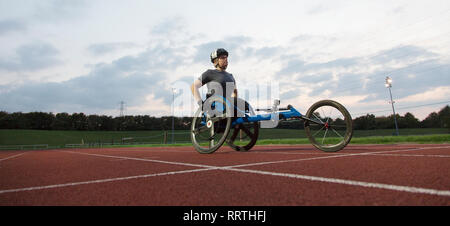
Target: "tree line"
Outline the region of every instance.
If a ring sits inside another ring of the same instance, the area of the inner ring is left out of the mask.
[[[450,131],[450,108],[448,104],[438,112],[433,112],[428,115],[425,119],[421,121],[416,118],[413,114],[408,112],[403,116],[396,114],[397,123],[399,128],[448,128]],[[385,129],[389,129],[394,127],[394,120],[393,115],[380,117],[376,117],[372,114],[368,114],[354,119],[354,130],[362,130]]]
[[[128,116],[115,117],[102,115],[86,115],[83,113],[75,113],[71,114],[65,113],[57,113],[33,112],[25,113],[19,112],[9,113],[4,111],[0,111],[0,129],[25,129],[48,130],[78,130],[101,131],[128,131],[151,130],[171,130],[173,120],[175,130],[188,130],[192,121],[192,117],[174,117],[170,116],[158,117],[153,117],[148,115]],[[418,120],[413,114],[408,112],[404,116],[396,115],[399,128],[450,128],[450,108],[448,104],[438,112],[431,113],[422,121]],[[393,116],[386,116],[376,117],[372,113],[353,119],[354,130],[393,129]],[[303,128],[303,121],[288,121],[279,123],[277,128],[286,129],[299,129]]]
[[[174,119],[174,126],[176,130],[180,129],[185,130],[189,129],[191,118],[187,117],[153,117],[148,115],[129,116],[115,117],[103,115],[87,115],[83,113],[75,113],[71,114],[65,113],[57,113],[57,114],[42,112],[35,112],[23,113],[19,112],[11,113],[0,111],[0,129],[25,129],[48,130],[78,130],[101,131],[128,131],[151,130],[170,130],[172,127],[172,118]]]

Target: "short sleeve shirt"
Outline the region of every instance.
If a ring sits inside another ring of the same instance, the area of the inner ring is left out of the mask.
[[[233,75],[225,71],[221,71],[210,69],[206,71],[199,77],[199,79],[202,83],[202,85],[206,84],[208,89],[208,92],[207,97],[211,96],[213,94],[219,95],[226,96],[227,99],[231,99],[231,95],[236,87],[235,82]]]

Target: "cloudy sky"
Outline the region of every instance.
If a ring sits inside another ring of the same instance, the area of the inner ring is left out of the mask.
[[[171,0],[161,1],[137,0],[0,0],[0,111],[15,112],[29,112],[34,111],[118,115],[121,101],[125,101],[125,115],[146,114],[156,116],[171,115],[172,89],[176,84],[188,84],[212,66],[209,60],[210,51],[222,47],[230,51],[228,71],[234,75],[239,90],[249,90],[256,84],[278,83],[282,105],[292,104],[304,113],[313,102],[327,98],[337,100],[346,106],[354,118],[369,113],[380,115],[390,115],[389,93],[383,84],[387,75],[393,78],[392,90],[398,114],[411,112],[420,119],[450,103],[450,4],[448,0],[396,1],[350,0],[289,1],[241,0],[218,1],[212,0],[184,1]]]

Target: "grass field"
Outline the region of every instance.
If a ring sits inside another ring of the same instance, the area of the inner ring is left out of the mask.
[[[165,142],[171,144],[172,138],[170,131],[165,136],[163,131],[57,131],[35,130],[0,130],[0,146],[19,145],[46,144],[51,147],[63,147],[67,144],[97,144],[101,143],[106,145],[129,144],[138,145],[142,144],[159,146]],[[443,143],[450,142],[450,134],[448,129],[400,129],[400,136],[392,136],[395,130],[360,130],[354,131],[354,135],[351,143],[358,144],[404,143]],[[283,129],[261,129],[258,140],[258,144],[308,144],[309,142],[303,130]],[[174,138],[174,143],[181,145],[190,145],[189,131],[175,131]]]

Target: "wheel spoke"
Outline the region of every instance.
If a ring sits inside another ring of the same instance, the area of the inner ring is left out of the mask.
[[[345,125],[332,125],[333,128],[347,128],[347,126]]]
[[[196,135],[202,132],[204,132],[208,130],[207,126],[206,125],[201,127],[200,127],[193,130],[193,131]]]
[[[324,124],[322,120],[319,118],[313,113],[312,115],[317,119],[323,124]]]
[[[253,138],[254,136],[254,134],[247,128],[243,125],[241,125],[240,129],[244,131],[250,138]]]
[[[233,143],[235,140],[239,132],[239,129],[235,129],[234,128],[233,133],[229,139],[228,142],[229,142]]]
[[[221,114],[223,115],[212,117],[211,120],[212,122],[216,122],[222,120],[226,118],[226,115],[225,114]]]
[[[339,134],[335,129],[331,128],[333,132],[334,131],[340,138],[345,138]]]
[[[233,133],[229,139],[227,140],[227,144],[233,149],[237,151],[247,151],[249,150],[255,145],[258,138],[259,130],[259,123],[255,122],[251,123],[246,123],[240,124],[233,128]],[[245,135],[240,139],[239,138],[240,143],[235,143],[236,139],[239,134]]]
[[[321,127],[313,136],[314,137],[321,131],[322,131],[323,128],[325,128],[325,126]]]
[[[322,144],[324,144],[324,141],[328,131],[328,129],[326,129],[322,140]]]
[[[324,112],[324,108],[320,108],[320,109],[322,113],[322,117],[326,118],[326,114]]]

